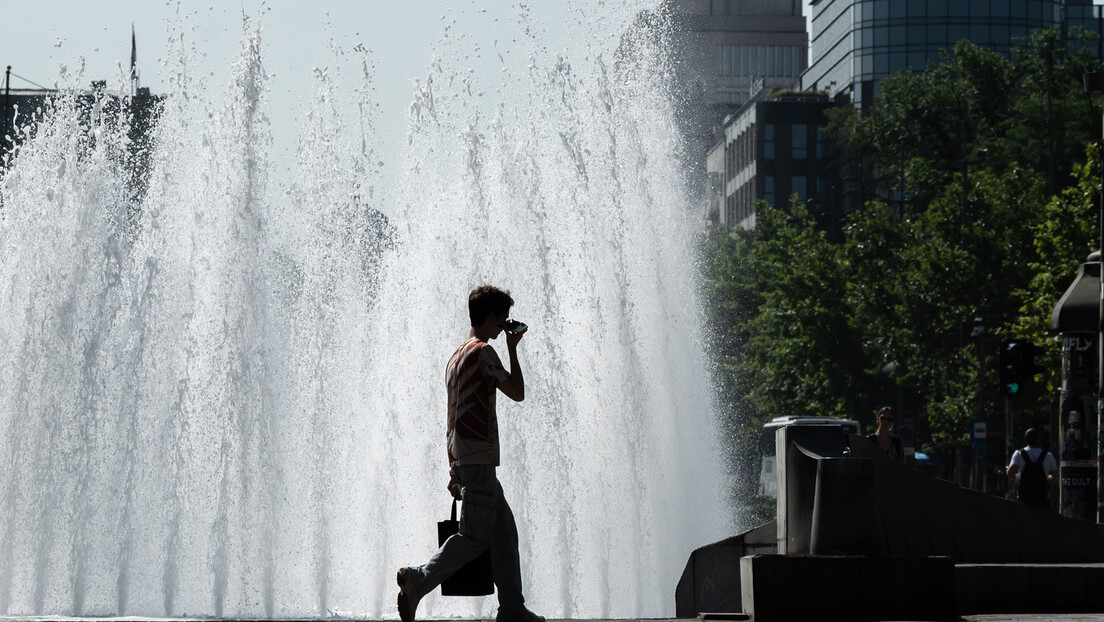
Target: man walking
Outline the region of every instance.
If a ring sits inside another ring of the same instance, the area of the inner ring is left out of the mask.
[[[1018,498],[1024,505],[1048,511],[1052,510],[1049,498],[1050,483],[1058,477],[1058,467],[1052,454],[1041,449],[1038,430],[1031,428],[1025,432],[1026,447],[1016,450],[1007,469],[1009,480],[1019,483]]]
[[[425,566],[400,568],[396,577],[400,590],[396,603],[402,622],[413,622],[419,601],[446,579],[489,547],[499,603],[497,622],[545,622],[525,607],[522,588],[517,531],[513,515],[496,475],[500,455],[496,408],[497,390],[518,403],[524,399],[524,380],[516,352],[525,328],[505,324],[513,301],[508,292],[488,285],[482,285],[470,291],[468,303],[471,328],[467,340],[456,349],[446,366],[447,408],[447,444],[451,478],[448,488],[454,497],[463,500],[458,533],[450,537]],[[508,372],[489,342],[498,337],[505,329],[510,368]]]

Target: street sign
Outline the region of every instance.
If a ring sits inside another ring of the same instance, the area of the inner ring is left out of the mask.
[[[970,428],[971,434],[971,446],[975,449],[982,449],[987,446],[988,430],[988,419],[972,419]]]

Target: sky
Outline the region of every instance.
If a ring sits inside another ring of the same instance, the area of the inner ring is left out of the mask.
[[[169,90],[164,69],[170,39],[182,32],[198,53],[190,63],[216,89],[229,84],[229,70],[242,45],[243,15],[260,23],[264,69],[269,75],[269,107],[275,150],[293,151],[299,122],[312,91],[312,72],[335,59],[335,50],[347,52],[359,44],[368,50],[375,67],[378,139],[385,154],[399,150],[406,139],[408,107],[413,97],[414,81],[425,76],[433,55],[442,53],[441,38],[450,25],[453,38],[464,32],[470,39],[481,38],[484,53],[472,63],[492,61],[491,51],[510,58],[510,41],[499,40],[515,29],[519,10],[528,10],[544,33],[540,37],[551,47],[567,50],[582,43],[576,35],[581,17],[558,0],[417,0],[409,3],[392,0],[272,0],[206,1],[184,0],[39,0],[6,3],[0,17],[6,28],[0,40],[0,68],[11,65],[11,88],[56,87],[62,72],[70,77],[83,66],[81,86],[86,87],[94,80],[106,80],[109,89],[124,84],[122,76],[129,68],[133,25],[140,85],[160,94]],[[648,0],[626,0],[625,5],[647,5]],[[598,4],[605,0],[585,0]]]

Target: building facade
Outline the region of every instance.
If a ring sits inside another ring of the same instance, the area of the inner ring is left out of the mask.
[[[806,22],[801,10],[801,0],[669,0],[666,7],[671,17],[676,44],[674,53],[679,71],[679,81],[706,107],[737,107],[748,101],[755,90],[779,84],[789,87],[796,84],[807,67],[808,41]]]
[[[907,70],[922,71],[929,62],[940,62],[942,51],[952,48],[957,41],[967,39],[981,47],[1007,53],[1035,29],[1075,24],[1099,32],[1099,7],[1092,7],[1092,0],[812,0],[810,8],[811,49],[812,63],[802,77],[802,89],[823,91],[834,97],[843,95],[852,103],[864,108],[871,103],[879,81],[892,73]]]
[[[129,141],[125,166],[130,167],[135,174],[130,177],[128,190],[135,199],[145,193],[151,152],[149,148],[153,130],[165,96],[151,94],[148,88],[139,88],[132,94],[106,90],[105,81],[94,81],[90,89],[72,92],[43,89],[11,89],[9,77],[0,91],[0,176],[6,175],[10,156],[22,141],[33,135],[37,128],[33,115],[50,110],[49,101],[67,94],[76,98],[81,122],[84,127],[92,127],[94,111],[99,110],[107,124],[125,120]]]
[[[733,227],[754,228],[756,216],[754,202],[761,199],[772,205],[789,201],[793,194],[819,211],[829,210],[834,200],[831,179],[833,172],[822,129],[827,121],[825,112],[834,105],[826,95],[810,93],[786,93],[772,98],[762,95],[744,105],[724,126],[724,139],[713,147],[708,157],[712,186],[718,190],[714,203],[717,213],[709,215],[712,222]]]
[[[686,142],[690,170],[704,170],[703,157],[720,135],[724,119],[750,99],[755,92],[777,85],[793,87],[799,84],[801,74],[807,69],[808,35],[800,0],[665,0],[658,10],[669,17],[671,28],[671,65],[673,69],[674,93]]]

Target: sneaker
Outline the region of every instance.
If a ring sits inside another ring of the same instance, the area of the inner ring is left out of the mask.
[[[545,618],[536,614],[525,608],[520,612],[510,611],[504,611],[500,608],[496,618],[496,622],[546,622]]]
[[[398,570],[396,579],[400,590],[397,597],[397,606],[401,622],[414,622],[415,618],[415,614],[420,598],[416,595],[414,576],[411,568],[407,567],[403,567]]]

